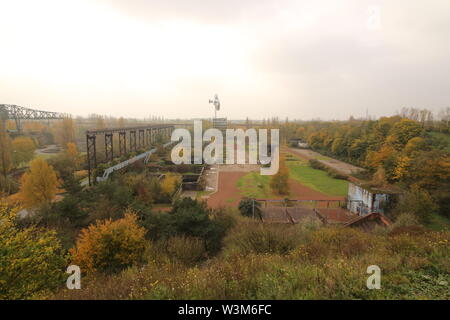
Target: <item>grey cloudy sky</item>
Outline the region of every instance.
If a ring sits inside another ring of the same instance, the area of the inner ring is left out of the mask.
[[[0,102],[83,115],[91,113],[130,117],[163,116],[170,118],[208,117],[214,113],[207,100],[218,92],[223,108],[219,114],[232,118],[259,118],[276,116],[303,119],[345,119],[351,116],[364,116],[367,108],[372,116],[390,115],[403,107],[427,108],[436,111],[450,105],[450,0],[341,0],[246,0],[189,0],[96,0],[0,0]]]

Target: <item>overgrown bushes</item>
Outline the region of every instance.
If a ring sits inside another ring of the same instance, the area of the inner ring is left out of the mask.
[[[163,239],[167,239],[173,236],[180,236],[195,237],[203,240],[205,250],[210,254],[215,254],[221,249],[221,243],[226,231],[233,223],[229,217],[225,217],[221,213],[214,215],[211,209],[207,208],[206,203],[202,202],[198,202],[189,198],[184,198],[175,202],[170,212],[161,212],[147,215],[142,222],[147,231],[147,237],[154,241]]]
[[[381,299],[444,299],[448,298],[449,264],[450,252],[449,248],[450,232],[426,232],[412,236],[407,233],[392,235],[375,235],[348,228],[315,228],[303,230],[303,226],[273,226],[247,225],[245,222],[233,228],[224,243],[224,253],[201,265],[190,266],[175,259],[165,260],[155,255],[144,268],[132,268],[121,273],[104,278],[86,279],[84,290],[63,290],[54,298],[115,299]],[[366,286],[367,271],[369,265],[378,265],[382,271],[381,290],[368,290]],[[255,241],[255,237],[269,240]],[[250,245],[245,239],[253,241]],[[296,227],[302,229],[299,233]]]
[[[70,250],[72,257],[72,262],[77,265],[85,272],[93,272],[97,271],[106,272],[116,272],[133,265],[143,262],[143,254],[146,247],[145,237],[145,230],[137,224],[137,216],[133,213],[126,213],[124,218],[114,221],[108,220],[104,221],[100,221],[86,229],[82,230],[80,235],[77,240],[76,247]]]
[[[436,214],[438,210],[438,207],[435,202],[432,198],[427,192],[416,187],[413,187],[400,201],[394,209],[393,214],[397,216],[408,214],[412,215],[419,222],[423,224],[427,224],[431,222],[432,216]]]
[[[430,129],[426,130],[427,125],[422,121],[418,121],[417,116],[412,116],[408,119],[403,116],[382,117],[376,120],[355,120],[326,122],[322,121],[314,121],[298,124],[296,137],[306,139],[312,149],[326,155],[366,168],[369,174],[373,174],[381,169],[384,173],[384,179],[386,183],[397,184],[407,189],[415,185],[429,192],[438,207],[438,213],[446,217],[450,216],[450,165],[449,136],[442,133],[448,128],[439,128],[439,132]],[[364,174],[363,179],[371,179],[369,175]],[[410,113],[419,114],[416,109]]]
[[[66,258],[62,249],[60,241],[57,238],[55,232],[41,229],[34,227],[20,228],[15,221],[16,219],[17,210],[10,210],[4,203],[0,203],[0,300],[7,299],[27,299],[40,296],[44,297],[51,293],[51,291],[61,287],[64,281],[64,268],[66,264]]]
[[[263,224],[256,222],[244,220],[240,222],[225,240],[226,248],[226,252],[229,253],[244,255],[251,254],[287,254],[298,245],[302,238],[298,228],[295,226],[291,226]]]
[[[208,254],[205,247],[203,239],[194,237],[182,236],[174,236],[167,239],[158,241],[153,243],[152,248],[150,252],[150,256],[154,257],[158,257],[167,256],[167,258],[172,259],[181,263],[187,266],[192,266],[203,261],[207,258]]]

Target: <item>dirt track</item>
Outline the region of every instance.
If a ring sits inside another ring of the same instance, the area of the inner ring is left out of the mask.
[[[219,178],[218,191],[210,196],[207,201],[208,205],[213,208],[225,207],[229,206],[236,207],[243,196],[237,186],[237,181],[248,172],[227,172],[219,171]],[[295,180],[290,179],[290,199],[305,200],[343,200],[345,197],[328,196],[301,184]],[[272,199],[283,199],[287,196],[277,196]]]
[[[216,208],[228,206],[237,206],[237,205],[242,197],[240,194],[240,191],[237,187],[237,182],[241,176],[245,176],[246,172],[236,172],[219,172],[219,176],[218,191],[211,195],[207,201],[209,206],[213,208]]]

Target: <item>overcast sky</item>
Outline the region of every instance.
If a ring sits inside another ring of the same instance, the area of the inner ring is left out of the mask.
[[[450,0],[444,0],[339,0],[219,0],[72,0],[0,0],[0,103],[12,104],[80,115],[93,113],[129,117],[146,117],[153,115],[175,118],[210,117],[214,109],[207,101],[217,92],[223,105],[219,115],[231,118],[259,118],[276,116],[300,119],[345,119],[352,115],[356,117],[365,116],[367,108],[371,116],[391,115],[403,107],[427,108],[435,111],[450,106]]]

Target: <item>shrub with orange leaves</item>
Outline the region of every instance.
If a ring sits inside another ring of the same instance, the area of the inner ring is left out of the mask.
[[[87,228],[82,230],[76,242],[76,248],[72,248],[70,252],[73,258],[72,262],[80,267],[83,272],[93,272],[97,271],[106,272],[116,272],[141,262],[146,247],[145,234],[145,229],[137,224],[137,215],[131,212],[127,212],[123,218],[115,221],[110,219],[97,222]]]

